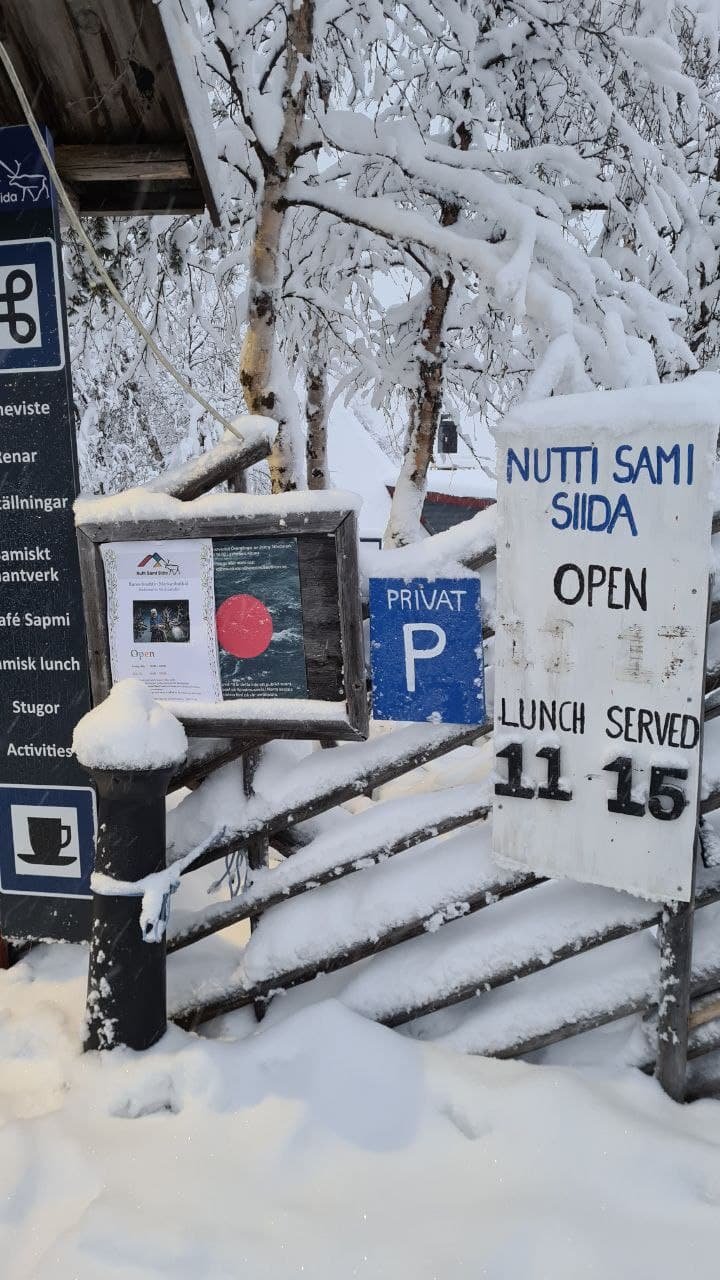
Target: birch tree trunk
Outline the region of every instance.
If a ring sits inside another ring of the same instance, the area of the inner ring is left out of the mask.
[[[240,379],[249,412],[274,417],[278,423],[278,434],[269,462],[273,493],[296,488],[300,480],[300,462],[296,440],[297,429],[286,385],[286,375],[281,366],[276,333],[277,312],[281,281],[281,241],[285,214],[284,199],[297,154],[308,94],[313,38],[314,0],[302,0],[288,9],[284,88],[282,93],[283,123],[277,147],[273,155],[262,154],[264,180],[251,256],[248,296],[248,325],[241,354]]]
[[[311,335],[311,347],[306,370],[306,407],[307,429],[306,451],[307,487],[312,490],[328,488],[327,421],[327,371],[322,339],[322,321],[317,317]]]
[[[410,401],[410,419],[405,446],[405,454],[394,492],[384,542],[385,547],[399,547],[419,540],[422,511],[427,489],[427,473],[433,454],[438,423],[442,405],[444,378],[444,344],[443,339],[445,319],[455,280],[454,275],[448,270],[430,277],[421,338],[422,352],[419,360],[417,389]],[[459,205],[454,202],[441,202],[440,221],[443,228],[453,225],[459,217]],[[467,125],[461,122],[454,133],[454,144],[459,150],[468,151],[472,134]]]

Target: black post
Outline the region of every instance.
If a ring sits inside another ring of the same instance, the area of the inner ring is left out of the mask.
[[[268,837],[262,833],[248,836],[247,845],[248,867],[251,871],[259,869],[268,865],[269,845]],[[254,777],[259,764],[262,752],[262,748],[256,748],[245,753],[243,757],[243,782],[245,795],[249,798],[254,794]],[[267,1011],[269,1000],[258,998],[253,1003],[256,1021],[262,1021]],[[250,915],[250,929],[252,934],[256,928],[260,918],[260,913]]]
[[[140,926],[142,894],[126,895],[94,892],[87,1003],[85,1049],[106,1049],[122,1044],[134,1049],[146,1049],[162,1037],[166,1029],[166,952],[164,932],[160,941],[145,941]],[[136,882],[165,868],[165,796],[173,768],[140,771],[92,770],[92,777],[98,792],[98,834],[95,871],[117,881]]]
[[[659,931],[660,957],[660,983],[657,1028],[658,1038],[655,1077],[669,1096],[679,1103],[686,1100],[687,1054],[691,992],[693,936],[697,869],[702,850],[700,831],[700,790],[702,775],[704,730],[703,698],[701,698],[701,717],[698,768],[698,796],[690,896],[689,902],[665,904]],[[707,616],[703,673],[707,670],[708,644],[713,582],[709,578],[707,593]]]
[[[660,985],[657,1030],[658,1039],[655,1076],[666,1093],[677,1102],[685,1102],[689,1013],[690,1009],[695,891],[695,883],[699,840],[696,836],[693,863],[691,897],[689,902],[665,903],[659,930],[660,958]]]

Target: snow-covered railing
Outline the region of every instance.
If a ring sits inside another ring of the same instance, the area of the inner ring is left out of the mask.
[[[186,1028],[232,1010],[264,1001],[324,974],[346,969],[364,959],[383,964],[362,995],[362,974],[350,984],[349,1003],[389,1026],[401,1025],[481,994],[480,1009],[499,989],[509,989],[515,999],[525,984],[563,964],[644,935],[662,920],[662,907],[608,891],[544,882],[535,876],[500,870],[492,861],[480,835],[489,806],[479,787],[458,787],[400,801],[385,801],[343,823],[341,837],[320,835],[275,869],[259,871],[240,900],[210,908],[197,919],[179,923],[168,944],[171,952],[260,911],[264,913],[242,959],[242,981],[209,990],[205,980],[201,999],[187,994],[170,1015]],[[478,733],[427,727],[399,730],[369,743],[313,755],[286,782],[289,802],[281,807],[259,793],[248,804],[246,830],[255,832],[312,817],[371,787],[373,778],[397,777],[426,760],[451,752]],[[657,947],[652,943],[640,976],[617,974],[610,992],[563,1009],[556,1001],[530,1035],[513,1035],[485,1047],[479,1038],[474,1051],[507,1056],[532,1050],[633,1013],[653,1011],[658,999]],[[387,880],[370,893],[371,877],[389,872],[388,859],[411,848],[423,862],[422,891],[408,897],[402,881],[411,875],[412,863],[400,858],[397,865],[399,891],[395,901]],[[706,943],[696,962],[692,987],[705,989],[720,970],[720,944]],[[570,894],[576,902],[538,937],[523,927],[528,919],[546,920],[548,902],[558,904]],[[695,906],[699,912],[720,902],[720,872],[704,873]],[[322,896],[343,891],[352,912],[338,912]],[[709,814],[720,807],[720,786],[707,793],[702,809]],[[691,1056],[714,1044],[710,1031],[691,1040]],[[502,918],[500,902],[507,911],[522,911],[515,929],[513,917]],[[434,946],[442,948],[439,967],[433,968]],[[407,997],[406,974],[414,974],[411,998]],[[442,979],[449,966],[456,972],[453,981]],[[362,894],[355,891],[357,873],[362,877]],[[321,797],[317,788],[321,774],[326,775]],[[239,830],[231,844],[237,848],[243,835]],[[484,911],[481,930],[473,918]],[[537,897],[540,885],[552,898]],[[505,952],[497,950],[503,931]],[[597,910],[587,905],[594,896]],[[456,833],[467,822],[469,831]]]
[[[250,835],[261,833],[270,837],[289,826],[296,825],[402,776],[458,748],[488,736],[492,727],[489,723],[480,727],[419,725],[401,729],[360,744],[354,744],[311,755],[285,781],[281,795],[256,793],[243,809],[242,825],[229,832],[224,821],[218,821],[218,835],[206,842],[202,851],[186,870],[190,871],[234,854]],[[192,849],[196,834],[193,822],[193,805],[187,804],[170,816],[168,862],[174,862],[186,857]]]
[[[317,933],[317,919],[312,921],[319,944],[313,956],[291,967],[274,966],[251,982],[243,982],[208,995],[205,981],[202,998],[178,1005],[170,1014],[172,1020],[186,1028],[237,1009],[384,952],[384,968],[372,971],[364,990],[362,972],[350,987],[348,1002],[357,1012],[394,1028],[531,976],[606,944],[636,934],[661,923],[662,907],[613,893],[614,903],[602,900],[596,911],[586,909],[586,887],[560,885],[519,873],[503,878],[497,875],[476,887],[438,886],[433,899],[383,931],[366,926],[364,934],[331,951]],[[545,890],[572,891],[574,898],[565,914],[560,913],[540,936],[511,929],[505,933],[505,954],[496,951],[502,924],[495,915],[487,925],[489,935],[475,928],[473,917],[478,911],[522,894],[533,898],[526,912],[544,920],[543,904],[525,891],[543,886]],[[465,933],[453,938],[455,955],[448,955],[449,929],[443,932],[440,962],[434,967],[427,945],[439,937],[441,926],[462,920]],[[720,902],[720,875],[697,894],[696,911]],[[658,999],[657,955],[653,983],[646,1003],[637,1004],[643,1011]],[[564,1037],[588,1028],[570,1021],[564,1029]],[[394,951],[399,943],[412,943],[416,952]],[[720,936],[712,959],[720,971]],[[450,982],[442,976],[447,965],[458,975]],[[613,1019],[602,1010],[596,1025]],[[556,1027],[549,1029],[553,1038],[561,1038]],[[440,874],[445,867],[439,858]]]
[[[491,807],[488,795],[480,795],[475,785],[465,785],[434,794],[391,801],[357,816],[353,821],[339,851],[335,832],[320,837],[303,850],[303,856],[289,860],[276,869],[259,871],[248,890],[239,900],[215,905],[201,914],[201,919],[172,933],[167,948],[172,952],[319,886],[335,882],[357,870],[376,864],[426,841],[488,816]]]

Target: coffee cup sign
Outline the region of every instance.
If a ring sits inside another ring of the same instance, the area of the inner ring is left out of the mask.
[[[701,377],[676,386],[555,398],[516,413],[498,431],[498,581],[495,685],[496,800],[493,843],[500,862],[631,891],[653,899],[689,900],[701,760],[703,690],[712,507],[710,489],[717,425],[718,388],[703,396],[707,381]]]
[[[74,856],[61,856],[61,851],[69,846],[72,836],[72,827],[63,823],[59,817],[29,816],[27,820],[28,831],[32,854],[19,854],[21,861],[41,864],[46,867],[68,865],[76,861]]]

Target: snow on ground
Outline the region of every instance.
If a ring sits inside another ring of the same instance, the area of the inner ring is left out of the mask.
[[[222,1038],[201,1038],[175,1030],[144,1056],[119,1049],[102,1057],[78,1052],[85,969],[81,948],[42,946],[0,978],[0,1243],[4,1280],[157,1280],[232,1280],[241,1275],[254,1280],[349,1280],[353,1276],[384,1280],[608,1280],[660,1280],[693,1271],[713,1275],[720,1246],[720,1106],[707,1101],[680,1109],[640,1073],[584,1071],[465,1057],[373,1025],[330,999],[256,1030],[248,1012],[222,1020]]]

